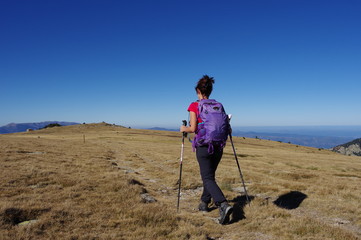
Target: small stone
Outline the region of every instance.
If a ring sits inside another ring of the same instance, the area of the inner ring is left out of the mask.
[[[148,193],[144,193],[140,195],[142,199],[142,202],[145,203],[153,203],[157,201],[154,197],[150,196]]]
[[[22,226],[33,224],[37,222],[39,220],[29,220],[21,222],[17,225]]]
[[[244,187],[235,187],[237,188],[232,188],[233,191],[241,193],[245,193]],[[247,191],[247,186],[246,189]]]

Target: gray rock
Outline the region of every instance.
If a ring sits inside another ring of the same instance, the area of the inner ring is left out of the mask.
[[[141,194],[140,195],[142,199],[142,202],[145,203],[153,203],[158,201],[153,197],[147,193],[143,193]]]
[[[337,146],[332,149],[332,151],[340,153],[345,155],[354,156],[361,156],[361,138],[357,139],[356,139],[348,143]]]

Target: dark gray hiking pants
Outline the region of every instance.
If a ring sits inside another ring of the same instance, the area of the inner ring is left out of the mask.
[[[201,177],[203,182],[203,192],[201,198],[202,202],[210,203],[212,198],[216,205],[219,206],[221,202],[226,201],[223,193],[217,184],[215,178],[215,173],[218,165],[222,157],[223,149],[215,148],[213,154],[208,154],[208,146],[202,146],[196,148],[196,156],[199,164]]]

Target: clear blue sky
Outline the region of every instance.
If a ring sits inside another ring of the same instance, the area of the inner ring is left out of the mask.
[[[182,119],[188,118],[187,107],[196,98],[194,87],[198,79],[204,74],[212,75],[216,81],[212,97],[222,102],[228,113],[233,113],[233,126],[353,125],[361,125],[360,96],[361,78],[361,0],[249,0],[245,1],[183,0],[86,1],[70,0],[55,1],[23,0],[9,1],[1,0],[0,8],[0,126],[13,122],[19,123],[51,120],[85,122],[106,122],[135,127],[172,127],[180,125]]]

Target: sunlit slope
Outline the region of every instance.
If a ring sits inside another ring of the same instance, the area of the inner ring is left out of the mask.
[[[202,188],[197,162],[190,143],[186,142],[183,162],[182,191],[179,214],[176,210],[181,142],[181,133],[173,132],[130,129],[101,123],[60,127],[25,133],[0,135],[0,239],[361,239],[361,189],[361,158],[341,155],[330,151],[256,139],[233,138],[249,195],[253,201],[245,206],[243,188],[230,142],[225,148],[223,158],[217,173],[217,180],[236,210],[231,224],[224,226],[217,225],[218,209],[208,213],[198,213],[197,207]]]

